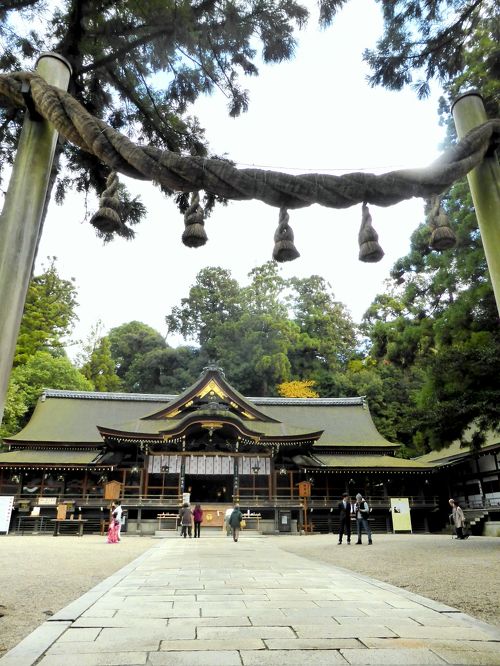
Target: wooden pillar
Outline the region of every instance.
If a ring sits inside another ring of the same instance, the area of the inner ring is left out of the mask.
[[[0,339],[2,343],[2,352],[0,356],[0,423],[3,415],[6,393],[27,292],[32,272],[42,228],[45,203],[58,134],[50,124],[42,118],[34,120],[27,111],[0,220]],[[68,86],[71,70],[69,63],[60,55],[47,53],[41,55],[37,64],[37,73],[50,84],[66,90]]]
[[[467,176],[477,219],[498,311],[500,312],[500,170],[496,153],[491,151],[476,168],[471,171]],[[460,139],[471,130],[488,120],[481,95],[475,91],[470,91],[458,97],[451,108],[458,136]]]
[[[234,461],[233,468],[233,503],[239,503],[239,460],[238,456],[234,456],[233,461]]]
[[[185,491],[185,468],[186,456],[182,454],[181,458],[181,462],[179,478],[179,488],[180,498],[182,501],[182,495]]]

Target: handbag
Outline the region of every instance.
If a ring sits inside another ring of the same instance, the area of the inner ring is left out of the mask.
[[[246,527],[246,522],[243,518],[240,523],[240,528],[242,529]]]

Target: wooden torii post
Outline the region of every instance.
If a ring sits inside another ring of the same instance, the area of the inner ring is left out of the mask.
[[[36,114],[35,109],[30,109],[26,114],[2,213],[0,217],[0,341],[1,345],[0,362],[0,423],[3,415],[8,384],[13,362],[18,334],[43,222],[43,213],[58,134],[51,124]],[[63,57],[53,53],[42,53],[37,62],[37,73],[49,83],[66,91],[70,79],[71,67]]]
[[[480,164],[467,175],[469,185],[475,209],[498,311],[500,315],[500,168],[495,150],[491,149],[491,154],[486,156]],[[457,98],[452,107],[453,116],[458,137],[462,138],[466,133],[488,120],[481,95],[476,90],[465,93]]]

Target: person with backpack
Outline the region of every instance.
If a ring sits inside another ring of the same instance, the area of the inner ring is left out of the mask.
[[[362,530],[364,529],[368,537],[368,544],[372,546],[372,535],[368,520],[370,511],[368,504],[361,494],[359,492],[356,496],[356,502],[354,506],[354,512],[356,517],[357,529],[357,540],[356,545],[362,545]]]
[[[243,515],[238,504],[235,504],[234,508],[229,518],[228,523],[232,531],[233,539],[237,543],[239,535],[242,519],[243,521]]]

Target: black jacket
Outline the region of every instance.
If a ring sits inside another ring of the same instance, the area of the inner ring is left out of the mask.
[[[351,510],[351,505],[348,501],[346,506],[348,507],[344,508],[344,504],[342,500],[338,505],[339,515],[341,521],[345,520],[350,518]]]

